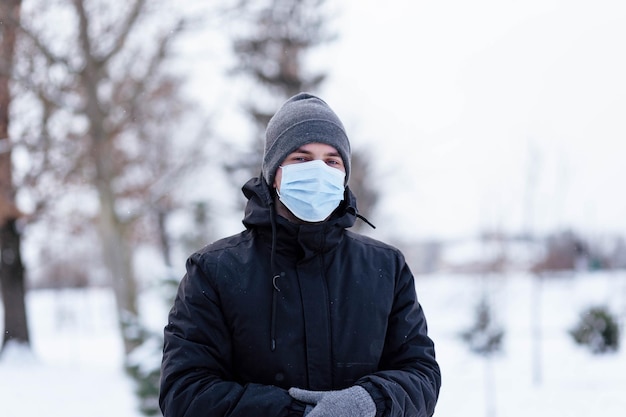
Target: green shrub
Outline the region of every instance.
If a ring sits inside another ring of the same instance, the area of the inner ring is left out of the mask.
[[[569,332],[576,343],[587,347],[595,354],[602,354],[617,351],[619,347],[619,327],[615,318],[611,312],[605,306],[595,306],[587,309],[581,313],[579,322]]]
[[[482,298],[476,307],[475,314],[475,320],[471,327],[460,334],[461,338],[467,343],[471,351],[482,356],[488,356],[501,350],[504,334],[504,330],[494,322],[493,315],[491,308],[486,300]]]

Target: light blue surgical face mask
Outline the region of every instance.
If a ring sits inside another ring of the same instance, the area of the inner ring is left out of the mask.
[[[280,186],[277,191],[280,201],[299,219],[309,222],[317,222],[325,220],[339,205],[343,199],[345,186],[344,187],[345,173],[338,169],[330,167],[323,160],[314,160],[312,161],[281,166],[282,176]]]

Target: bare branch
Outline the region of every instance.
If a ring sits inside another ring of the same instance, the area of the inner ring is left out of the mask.
[[[120,29],[118,36],[111,49],[111,50],[98,59],[100,63],[105,63],[122,50],[132,29],[141,13],[146,3],[146,0],[136,0],[130,13],[127,15],[125,20]]]
[[[86,13],[84,6],[84,0],[75,0],[73,1],[79,20],[79,29],[78,33],[79,39],[85,58],[88,61],[84,64],[89,67],[89,58],[92,57],[92,52],[91,41],[89,35],[89,19]]]
[[[46,44],[42,41],[38,35],[22,24],[18,26],[19,30],[24,35],[33,43],[37,50],[43,54],[49,63],[57,63],[62,65],[68,68],[68,70],[72,70],[72,67],[69,61],[64,57],[58,55],[51,51]]]
[[[168,57],[168,48],[172,41],[185,27],[186,20],[180,19],[172,30],[164,34],[158,42],[158,46],[156,51],[143,71],[143,75],[133,80],[133,84],[130,88],[126,85],[124,86],[125,90],[125,95],[130,97],[129,107],[132,109],[139,108],[139,102],[142,98],[141,92],[145,92],[149,83],[152,82],[164,60]],[[133,112],[128,112],[125,119],[119,122],[123,125],[126,124],[134,118]],[[122,84],[126,84],[130,80],[120,80]],[[115,89],[120,89],[119,84]]]
[[[185,163],[180,163],[170,168],[168,172],[163,173],[156,181],[149,186],[150,194],[140,207],[131,215],[125,218],[124,223],[131,223],[136,221],[143,216],[157,204],[166,198],[175,189],[182,179],[192,170],[200,166],[206,162],[204,153],[198,151],[206,141],[206,128],[200,130],[192,145],[188,147],[188,151],[181,159]]]

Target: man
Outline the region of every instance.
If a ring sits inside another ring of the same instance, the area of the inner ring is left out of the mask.
[[[165,330],[160,405],[165,417],[278,416],[338,417],[432,416],[441,384],[433,343],[428,336],[425,317],[416,297],[414,279],[401,253],[395,248],[346,230],[359,218],[353,194],[346,185],[350,174],[350,144],[341,122],[325,101],[304,92],[289,99],[268,123],[262,174],[242,187],[248,201],[243,222],[247,230],[209,245],[187,259],[187,273],[182,281]]]

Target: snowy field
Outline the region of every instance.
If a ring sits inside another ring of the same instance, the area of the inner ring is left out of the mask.
[[[595,415],[606,417],[623,417],[626,409],[626,341],[622,332],[622,350],[615,354],[596,356],[573,344],[567,332],[577,320],[582,308],[597,304],[607,304],[624,319],[626,308],[626,274],[617,275],[599,274],[553,278],[539,283],[524,276],[477,278],[438,275],[419,277],[417,282],[418,294],[429,320],[430,331],[437,345],[437,352],[443,374],[443,385],[436,416],[444,417],[587,417]],[[8,352],[0,363],[0,416],[5,417],[139,417],[132,391],[132,383],[125,376],[120,365],[122,348],[116,332],[112,295],[108,290],[37,291],[29,293],[28,300],[34,357],[25,356],[20,352]],[[457,335],[473,322],[475,304],[483,292],[489,294],[498,321],[505,330],[503,351],[488,362],[470,352]],[[165,321],[165,313],[153,304],[151,322]]]

